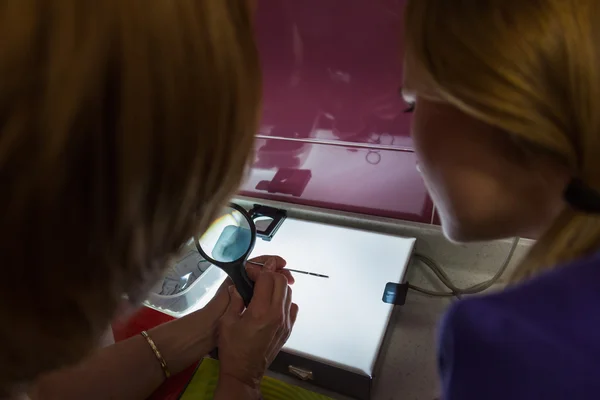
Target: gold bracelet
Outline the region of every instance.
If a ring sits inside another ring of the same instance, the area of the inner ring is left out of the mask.
[[[155,356],[159,362],[164,374],[167,379],[170,378],[171,374],[168,368],[167,364],[162,355],[158,349],[155,343],[146,331],[142,331],[141,334],[146,340],[151,348],[155,355]]]

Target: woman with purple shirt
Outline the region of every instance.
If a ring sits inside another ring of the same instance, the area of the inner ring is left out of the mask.
[[[439,344],[439,359],[444,399],[600,399],[600,23],[600,3],[596,0],[409,0],[406,11],[406,64],[403,96],[414,108],[413,136],[423,176],[439,211],[445,235],[452,240],[462,242],[521,236],[537,238],[536,243],[513,275],[513,285],[504,292],[457,302],[443,319]]]

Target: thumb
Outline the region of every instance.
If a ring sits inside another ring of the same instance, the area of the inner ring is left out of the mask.
[[[242,298],[237,291],[234,286],[230,286],[229,289],[230,296],[230,300],[228,308],[225,314],[230,318],[239,318],[240,314],[244,311],[245,306],[244,302]]]

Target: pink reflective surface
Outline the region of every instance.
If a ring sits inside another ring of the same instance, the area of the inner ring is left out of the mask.
[[[433,207],[419,174],[416,170],[410,131],[410,115],[402,112],[407,107],[399,94],[402,78],[403,55],[402,40],[402,15],[404,0],[260,0],[257,15],[257,32],[264,77],[264,112],[259,134],[256,159],[249,179],[241,190],[244,195],[279,200],[335,209],[430,223],[432,219]]]
[[[385,133],[390,136],[384,144],[405,148],[413,147],[409,135],[409,116],[402,112],[406,106],[399,95],[402,78],[403,55],[402,40],[402,18],[403,0],[260,0],[257,15],[257,32],[264,73],[264,115],[261,133],[265,135],[293,138],[314,138],[379,144],[375,135]]]
[[[320,144],[304,144],[295,148],[288,148],[285,141],[260,139],[257,144],[257,155],[255,165],[242,188],[242,194],[254,197],[270,199],[347,211],[431,223],[433,206],[424,186],[420,175],[416,169],[416,158],[413,152],[385,150],[378,151]],[[284,169],[283,179],[273,181],[273,177]],[[289,167],[282,169],[270,167],[282,163]]]

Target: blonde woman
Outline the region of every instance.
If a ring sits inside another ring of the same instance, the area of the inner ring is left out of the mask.
[[[597,399],[600,394],[600,160],[600,2],[594,0],[409,0],[406,12],[406,64],[404,96],[414,107],[413,135],[422,173],[441,215],[444,232],[450,239],[462,242],[516,236],[536,237],[538,242],[515,272],[514,285],[504,292],[458,302],[451,309],[442,323],[439,359],[444,399]]]
[[[99,350],[101,339],[124,296],[138,304],[188,237],[203,230],[239,185],[252,148],[259,110],[261,84],[256,50],[253,39],[251,2],[238,0],[10,0],[0,3],[0,259],[3,267],[0,285],[0,398],[65,399],[144,399],[170,375],[179,372],[218,346],[222,361],[221,376],[216,399],[257,399],[261,376],[288,336],[297,312],[286,276],[275,272],[285,264],[280,258],[267,257],[268,269],[248,271],[256,281],[256,297],[244,313],[240,295],[225,288],[204,310],[127,341]]]

